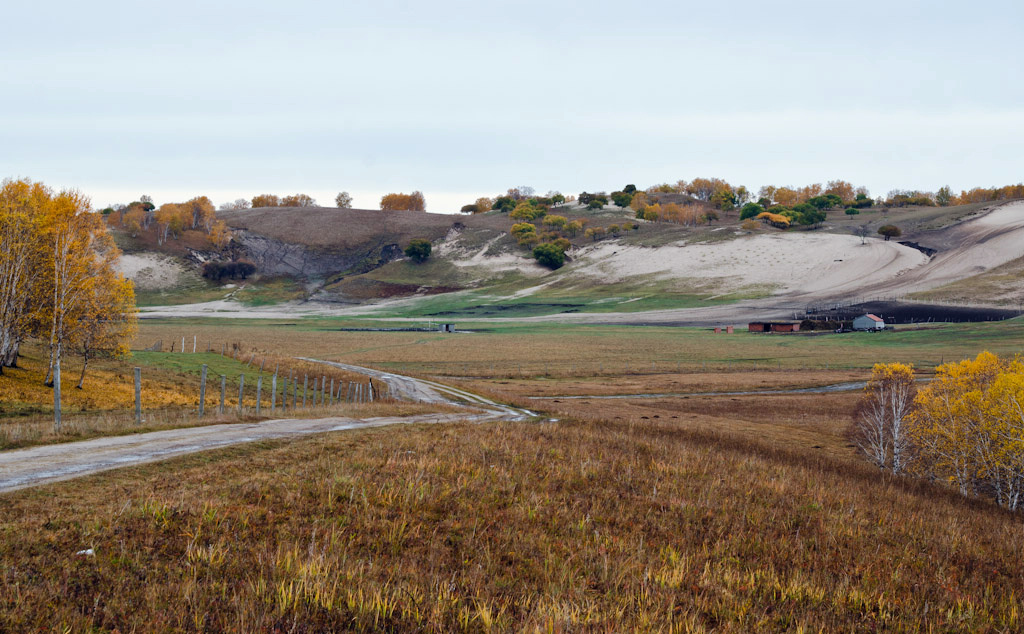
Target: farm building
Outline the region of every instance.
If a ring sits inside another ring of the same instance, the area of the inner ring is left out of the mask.
[[[860,316],[854,319],[852,326],[854,331],[864,331],[885,330],[885,324],[884,320],[877,316],[869,313]]]
[[[748,332],[796,332],[800,330],[800,322],[750,322],[748,325]]]

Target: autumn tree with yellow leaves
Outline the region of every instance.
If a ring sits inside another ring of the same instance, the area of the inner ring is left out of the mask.
[[[55,426],[60,431],[61,366],[66,352],[76,346],[85,346],[93,356],[99,351],[122,349],[132,334],[135,322],[134,291],[131,283],[115,272],[114,264],[119,254],[100,215],[90,211],[89,200],[76,191],[53,192],[41,184],[25,180],[6,180],[0,188],[0,354],[0,368],[15,365],[20,344],[31,335],[48,343],[50,367],[46,381],[53,386]]]
[[[989,352],[983,352],[974,359],[945,364],[937,368],[935,379],[921,390],[915,402],[916,407],[911,417],[911,431],[919,458],[915,466],[922,475],[951,482],[965,495],[989,494],[1001,505],[1012,510],[1019,509],[1024,488],[1024,363],[1018,358],[1006,361]]]
[[[426,211],[426,205],[424,195],[419,191],[415,191],[411,194],[393,193],[386,194],[382,197],[380,203],[380,209],[394,211]]]
[[[1024,504],[1024,359],[1004,360],[989,352],[982,352],[975,358],[939,366],[933,379],[916,392],[912,366],[897,363],[876,365],[855,416],[851,434],[856,444],[874,464],[896,473],[907,473],[950,484],[966,496],[989,496],[1006,509],[1019,510]]]

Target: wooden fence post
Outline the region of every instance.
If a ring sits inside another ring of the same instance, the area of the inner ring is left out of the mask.
[[[368,402],[373,402],[374,398],[374,393],[373,388],[372,379],[368,379],[367,390]]]
[[[257,379],[257,385],[256,408],[256,414],[258,415],[260,414],[261,402],[262,376],[263,375],[259,375]]]
[[[201,366],[200,394],[199,401],[199,416],[201,419],[204,415],[205,407],[205,396],[208,367],[206,363]]]
[[[141,425],[141,367],[135,367],[134,370],[135,405],[135,416],[136,426]]]
[[[184,353],[185,351],[185,338],[186,337],[182,336],[182,340],[180,353]]]
[[[193,354],[196,353],[197,345],[197,335],[194,335],[193,348]]]
[[[297,375],[292,382],[293,393],[292,391],[292,410],[295,411],[297,404]]]
[[[225,400],[226,390],[226,378],[225,374],[220,376],[221,383],[219,411],[220,415],[224,413]]]
[[[244,383],[245,377],[244,373],[240,374],[238,408],[236,409],[240,412],[242,411],[244,394]]]
[[[330,395],[330,401],[328,405],[333,406],[335,402],[335,380],[332,376],[331,380]]]
[[[275,412],[276,403],[277,381],[277,372],[275,371],[271,381],[271,412]]]
[[[305,408],[307,407],[308,381],[308,375],[304,375],[304,385],[302,407]]]
[[[317,399],[317,393],[318,387],[319,377],[314,377],[313,389],[312,398],[312,406],[316,406],[318,402]]]

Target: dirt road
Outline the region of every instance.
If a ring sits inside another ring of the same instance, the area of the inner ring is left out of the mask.
[[[361,420],[343,417],[315,419],[279,419],[253,423],[215,425],[169,430],[29,448],[0,453],[0,492],[8,491],[72,478],[121,467],[157,461],[192,453],[255,441],[281,439],[337,431],[407,424],[428,424],[460,421],[479,422],[498,420],[522,420],[532,416],[531,412],[502,405],[476,395],[437,383],[350,365],[323,362],[367,375],[389,384],[393,393],[406,400],[428,403],[448,403],[465,407],[465,414],[430,414],[402,417],[381,417]]]

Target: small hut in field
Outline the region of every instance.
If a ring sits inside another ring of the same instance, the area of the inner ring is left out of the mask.
[[[854,319],[852,325],[854,331],[876,331],[885,329],[885,323],[883,319],[872,314],[864,314]]]
[[[782,322],[774,322],[750,322],[748,325],[748,332],[753,332],[768,333],[772,332],[787,333],[798,332],[800,329],[800,322],[792,322],[788,321]]]

